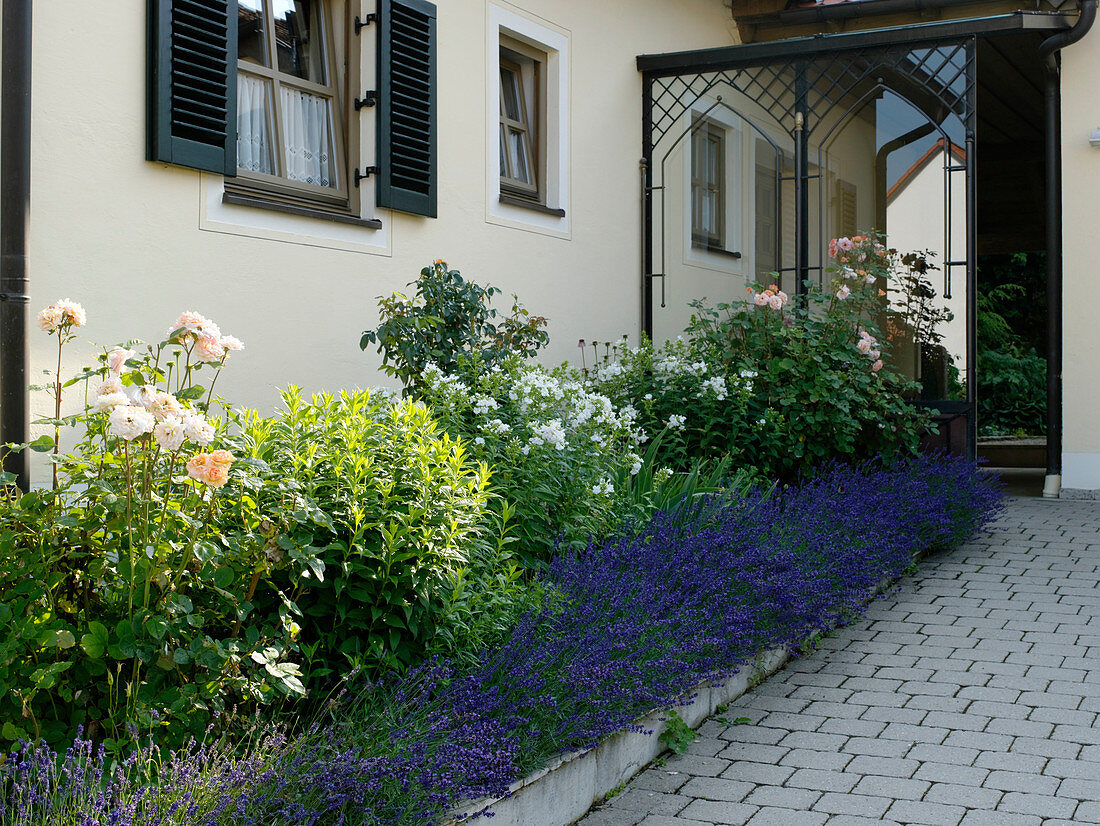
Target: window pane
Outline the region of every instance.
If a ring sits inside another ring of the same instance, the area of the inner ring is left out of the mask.
[[[337,187],[335,168],[332,162],[332,120],[331,105],[328,99],[285,86],[281,87],[282,120],[283,134],[285,142],[285,178],[324,187]]]
[[[245,62],[268,66],[264,20],[262,0],[238,0],[238,59]]]
[[[272,159],[272,148],[269,129],[271,97],[268,81],[238,72],[237,92],[238,96],[237,129],[237,164],[240,169],[274,175]]]
[[[510,69],[501,66],[501,99],[502,113],[505,117],[514,121],[526,123],[526,118],[521,115],[519,103],[518,78],[516,73]]]
[[[500,130],[500,148],[499,152],[500,166],[500,174],[503,178],[508,176],[507,149],[505,138],[505,131],[503,125]]]
[[[290,75],[322,84],[326,84],[320,7],[316,0],[270,0],[273,4],[275,35],[279,71]]]
[[[510,157],[512,161],[513,177],[517,180],[528,184],[532,183],[525,148],[525,134],[515,130],[509,130],[509,141]]]

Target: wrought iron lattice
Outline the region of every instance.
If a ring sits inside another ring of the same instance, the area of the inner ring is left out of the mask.
[[[781,128],[790,133],[794,131],[796,111],[804,113],[806,134],[829,117],[834,109],[880,85],[898,90],[924,110],[937,124],[953,113],[970,133],[973,129],[972,95],[974,50],[969,40],[916,47],[879,47],[838,52],[823,56],[737,67],[719,71],[652,78],[651,147],[660,143],[693,103],[716,88],[733,88],[764,109]]]

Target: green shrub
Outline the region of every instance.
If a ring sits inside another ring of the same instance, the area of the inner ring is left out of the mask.
[[[500,289],[464,280],[458,271],[449,269],[444,261],[439,260],[424,268],[415,284],[417,294],[411,299],[399,293],[379,299],[380,323],[377,329],[364,331],[360,340],[360,349],[376,342],[383,357],[382,369],[401,380],[407,388],[421,387],[423,370],[431,363],[448,375],[457,369],[459,357],[477,357],[490,366],[510,354],[531,356],[548,343],[549,336],[543,329],[547,319],[530,315],[514,298],[511,314],[497,322],[498,312],[489,306],[493,296],[500,293]]]
[[[1010,348],[1006,350],[979,350],[977,365],[979,378],[978,415],[979,428],[982,435],[1044,434],[1046,430],[1046,382],[1047,362],[1032,349],[1022,353]]]
[[[295,650],[292,628],[278,610],[258,613],[250,602],[255,572],[272,568],[264,553],[266,521],[252,493],[268,484],[255,475],[255,467],[223,450],[204,451],[218,442],[218,421],[206,419],[210,390],[198,382],[208,375],[210,389],[236,342],[196,313],[183,313],[165,340],[139,351],[119,346],[73,380],[100,383],[90,394],[95,403],[79,415],[39,422],[55,428],[80,426],[73,454],[58,452],[54,439],[44,435],[29,448],[53,452],[57,472],[53,488],[20,493],[6,476],[0,484],[0,737],[62,741],[79,726],[114,750],[129,738],[127,724],[160,730],[166,742],[178,742],[189,733],[201,733],[212,715],[232,704],[264,703],[305,692],[296,665],[290,662]],[[58,323],[57,304],[43,311],[39,323],[63,345],[83,322],[83,309]],[[54,376],[55,410],[61,410],[62,377]],[[291,578],[304,570],[296,560],[282,562]]]
[[[464,440],[473,456],[493,467],[493,489],[515,507],[514,530],[518,552],[525,565],[548,558],[557,539],[572,547],[582,547],[591,536],[607,533],[621,521],[622,492],[614,483],[623,470],[638,472],[642,461],[634,449],[643,435],[633,426],[633,411],[618,411],[606,397],[587,391],[580,380],[568,370],[550,371],[512,356],[490,367],[477,358],[461,361],[453,375],[430,364],[425,370],[421,397],[451,436]]]
[[[485,540],[489,471],[483,463],[471,462],[461,444],[439,429],[424,404],[391,400],[387,395],[365,391],[318,395],[307,401],[294,388],[284,394],[284,409],[268,419],[251,410],[235,418],[241,434],[235,441],[238,451],[263,463],[266,477],[293,480],[293,496],[262,503],[265,510],[283,509],[297,516],[278,540],[277,548],[319,560],[301,579],[274,582],[300,615],[302,652],[312,678],[323,678],[359,667],[373,673],[408,666],[422,656],[435,631],[455,576]]]
[[[831,459],[857,460],[877,456],[888,458],[915,451],[929,418],[904,400],[917,387],[889,368],[874,320],[878,312],[877,277],[881,277],[869,269],[838,278],[829,292],[811,290],[804,306],[794,306],[778,288],[750,287],[751,301],[710,306],[698,301],[686,338],[655,348],[646,341],[638,349],[617,344],[614,357],[589,372],[592,389],[609,396],[615,405],[637,409],[637,424],[648,433],[668,429],[658,460],[685,471],[693,458],[731,456],[735,467],[752,467],[773,478],[791,478],[807,466]]]

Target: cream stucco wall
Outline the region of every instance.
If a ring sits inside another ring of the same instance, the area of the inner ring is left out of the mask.
[[[1096,369],[1100,352],[1100,329],[1096,321],[1100,300],[1100,279],[1097,275],[1100,246],[1097,233],[1100,228],[1100,148],[1089,146],[1089,134],[1100,126],[1100,97],[1096,92],[1096,78],[1100,76],[1100,26],[1082,40],[1062,51],[1062,132],[1064,292],[1063,308],[1064,386],[1063,488],[1100,491],[1100,375]]]
[[[555,234],[509,225],[488,215],[487,121],[498,116],[485,95],[490,73],[489,3],[484,0],[440,0],[438,5],[439,217],[434,220],[380,210],[384,230],[341,227],[218,204],[219,177],[145,161],[146,1],[120,0],[90,8],[77,0],[51,0],[34,7],[32,191],[29,255],[33,311],[62,296],[82,302],[90,315],[84,338],[103,346],[132,336],[155,342],[182,309],[198,310],[247,343],[219,383],[219,390],[236,403],[272,409],[282,387],[294,383],[310,391],[383,383],[377,354],[358,350],[359,333],[377,322],[376,297],[404,287],[431,259],[442,257],[469,277],[518,293],[527,308],[550,319],[549,362],[576,358],[576,340],[638,335],[640,322],[638,174],[641,84],[634,57],[644,53],[727,45],[736,41],[728,10],[722,0],[532,0],[492,4],[562,34],[568,39],[568,232]],[[53,340],[32,329],[32,376],[50,366]],[[93,353],[84,344],[66,359],[70,372]],[[44,413],[49,400],[39,397],[35,412]]]

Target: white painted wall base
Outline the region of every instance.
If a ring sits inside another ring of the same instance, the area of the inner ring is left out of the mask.
[[[1076,491],[1091,491],[1100,492],[1100,453],[1067,453],[1062,454],[1062,476],[1061,480],[1062,490],[1061,494],[1063,498],[1083,498],[1079,496],[1067,495],[1067,488]],[[1084,498],[1097,498],[1093,496]]]

